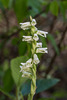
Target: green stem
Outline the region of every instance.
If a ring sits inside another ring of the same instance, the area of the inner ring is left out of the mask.
[[[32,74],[31,86],[31,91],[28,97],[28,100],[33,100],[33,97],[35,93],[36,89],[36,65],[34,63],[32,70],[33,76]]]
[[[20,100],[19,97],[19,87],[17,87],[16,90],[16,100]]]
[[[31,91],[29,95],[28,96],[28,100],[33,100],[33,97],[35,93],[36,89],[36,66],[32,61],[32,66],[33,64],[32,69],[32,73],[31,86]],[[32,41],[32,51],[31,49],[32,53],[32,60],[34,60],[34,56],[35,52],[36,41],[34,41],[36,40]],[[31,35],[32,33],[32,38],[34,34],[32,31]],[[32,29],[31,28],[31,30],[32,30]]]

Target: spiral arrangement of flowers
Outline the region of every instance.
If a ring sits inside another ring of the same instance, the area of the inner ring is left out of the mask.
[[[46,36],[48,33],[49,32],[45,32],[37,29],[35,26],[37,24],[35,19],[32,19],[32,17],[30,17],[30,22],[20,23],[21,27],[21,29],[26,30],[30,29],[30,36],[23,36],[22,41],[27,41],[27,42],[32,44],[31,53],[31,58],[27,61],[25,62],[27,63],[23,63],[22,61],[20,68],[21,68],[20,72],[22,72],[22,77],[26,77],[31,79],[31,92],[28,97],[28,100],[32,100],[36,90],[36,66],[40,61],[37,55],[37,53],[48,53],[47,48],[48,47],[42,48],[42,44],[43,43],[39,42],[38,43],[39,37],[38,38],[39,35],[46,38]]]

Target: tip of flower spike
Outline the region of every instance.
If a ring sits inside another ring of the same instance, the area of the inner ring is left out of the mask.
[[[31,25],[34,26],[37,24],[35,19],[32,19]]]
[[[30,21],[32,21],[32,16],[30,16]]]

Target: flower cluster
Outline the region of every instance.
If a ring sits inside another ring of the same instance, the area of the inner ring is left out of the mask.
[[[47,36],[48,32],[46,32],[39,30],[35,27],[36,23],[36,20],[34,19],[33,18],[30,22],[20,23],[21,27],[21,29],[26,30],[30,29],[31,31],[31,36],[23,36],[23,37],[22,41],[26,41],[30,43],[33,43],[33,49],[32,47],[33,56],[32,54],[33,58],[32,56],[28,61],[25,62],[27,63],[21,63],[20,69],[21,68],[20,72],[22,72],[22,77],[29,77],[27,78],[31,77],[32,73],[31,70],[34,63],[35,65],[39,63],[40,62],[38,56],[37,57],[36,53],[48,53],[47,48],[42,48],[42,43],[37,41],[39,40],[39,37],[37,36],[41,36],[46,38],[46,34]],[[33,50],[34,50],[34,51],[33,52]]]

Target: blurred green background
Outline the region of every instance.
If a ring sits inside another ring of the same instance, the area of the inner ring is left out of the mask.
[[[67,0],[0,0],[0,100],[13,100],[8,98],[15,93],[15,89],[16,87],[15,82],[18,80],[13,80],[17,78],[17,76],[14,77],[12,74],[13,70],[15,72],[19,71],[15,69],[16,65],[14,63],[14,70],[11,66],[11,60],[14,58],[21,56],[26,56],[30,57],[30,50],[31,46],[25,42],[22,42],[22,35],[26,34],[28,33],[20,29],[20,27],[19,23],[22,22],[29,21],[29,17],[30,15],[37,20],[37,28],[42,30],[45,31],[49,32],[47,39],[40,37],[40,41],[42,41],[43,45],[43,47],[47,46],[48,48],[48,54],[40,54],[38,55],[40,59],[40,64],[38,64],[37,69],[37,76],[40,80],[40,78],[45,78],[45,80],[46,84],[45,85],[43,80],[43,87],[41,88],[44,88],[43,92],[39,93],[35,95],[34,100],[67,100],[67,60]],[[60,79],[60,82],[56,85],[52,87],[50,87],[56,83],[56,80],[52,80],[50,79],[56,78]],[[27,100],[27,96],[24,96],[25,100]],[[41,84],[37,83],[39,87]],[[18,57],[19,63],[20,61]],[[10,93],[11,95],[7,94]],[[19,67],[18,65],[17,68]],[[40,91],[42,90],[37,90]],[[48,78],[49,80],[47,80]],[[17,60],[16,61],[17,63]],[[25,88],[24,89],[25,91]]]

